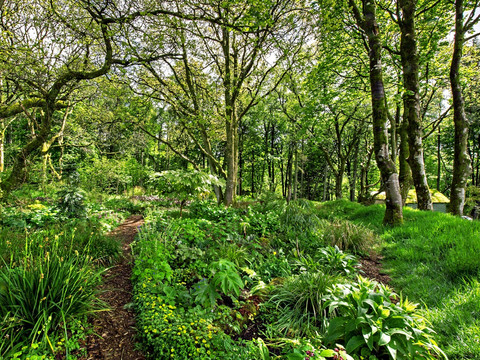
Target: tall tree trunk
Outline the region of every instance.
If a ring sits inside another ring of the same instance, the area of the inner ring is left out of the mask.
[[[48,101],[44,108],[44,112],[42,118],[40,130],[36,132],[32,140],[25,145],[17,155],[14,161],[11,173],[9,175],[4,181],[0,183],[0,195],[3,201],[6,201],[11,191],[24,182],[26,176],[26,172],[28,161],[40,148],[47,138],[51,131],[52,125],[52,117],[54,110],[54,102],[50,105]]]
[[[297,144],[295,144],[294,161],[294,170],[293,189],[293,199],[296,200],[297,200],[298,186],[298,148]]]
[[[323,181],[323,188],[322,197],[322,201],[326,201],[327,197],[327,187],[328,175],[329,169],[328,165],[326,165],[323,174],[324,172]]]
[[[437,141],[437,172],[436,187],[437,191],[440,191],[441,171],[441,138],[440,127],[438,128]]]
[[[408,124],[407,117],[408,107],[404,106],[404,112],[402,121],[400,125],[399,132],[400,137],[399,154],[398,160],[399,162],[399,176],[400,188],[402,200],[402,206],[406,206],[405,205],[407,199],[408,193],[413,184],[413,181],[410,166],[407,160],[409,156],[408,131]]]
[[[425,170],[422,137],[422,127],[420,113],[419,78],[419,63],[416,34],[415,21],[416,4],[418,0],[399,0],[403,17],[398,21],[401,29],[401,58],[403,73],[403,81],[406,91],[404,104],[408,111],[406,111],[407,117],[403,120],[408,122],[408,133],[409,153],[408,162],[410,166],[413,181],[416,191],[418,209],[432,211],[433,207]]]
[[[465,200],[465,189],[467,181],[471,171],[469,158],[467,150],[468,146],[468,137],[469,127],[464,108],[464,102],[460,80],[460,68],[463,49],[465,32],[464,25],[464,0],[455,0],[455,7],[456,12],[455,19],[455,24],[454,47],[450,70],[450,80],[453,100],[455,133],[454,144],[454,156],[453,173],[450,198],[449,212],[455,215],[463,215],[463,211]]]
[[[356,147],[355,147],[353,168],[352,173],[350,179],[350,201],[355,201],[356,193],[356,189],[358,170],[358,162],[359,144],[357,143]]]
[[[4,172],[5,170],[5,140],[6,132],[8,125],[9,124],[5,123],[5,119],[0,119],[0,173]]]
[[[272,122],[271,129],[271,139],[270,144],[271,164],[271,178],[270,191],[275,192],[276,188],[275,179],[275,169],[274,150],[274,140],[275,126]]]
[[[378,28],[376,17],[376,3],[372,0],[363,0],[363,17],[353,0],[348,0],[351,6],[358,25],[363,29],[368,39],[370,66],[370,80],[372,104],[373,129],[374,139],[374,150],[376,160],[381,176],[386,195],[386,210],[383,222],[390,225],[402,224],[403,220],[402,198],[400,192],[399,179],[397,169],[395,163],[391,160],[388,147],[387,120],[387,113],[385,105],[385,96],[381,58],[382,43]]]

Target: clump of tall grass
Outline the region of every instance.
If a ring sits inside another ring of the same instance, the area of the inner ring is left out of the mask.
[[[357,254],[362,254],[366,253],[378,242],[376,236],[373,231],[362,225],[353,223],[347,220],[337,219],[330,223],[326,223],[323,229],[322,237],[325,244],[335,247],[336,245],[340,250],[350,251]]]
[[[91,256],[77,250],[69,252],[63,250],[58,236],[52,239],[48,251],[41,251],[37,244],[33,243],[27,238],[21,256],[6,263],[0,268],[0,319],[5,320],[0,327],[0,357],[8,357],[18,350],[18,345],[36,344],[39,350],[43,350],[45,354],[49,353],[53,354],[57,351],[54,339],[56,333],[61,332],[66,334],[69,322],[74,318],[88,314],[100,309],[103,305],[98,301],[96,288],[101,280],[101,270],[93,266]]]
[[[320,331],[325,329],[327,319],[323,305],[327,291],[339,280],[338,276],[319,271],[314,273],[306,272],[286,278],[285,281],[273,290],[269,303],[275,306],[280,313],[274,326],[280,333],[298,336],[313,335]]]

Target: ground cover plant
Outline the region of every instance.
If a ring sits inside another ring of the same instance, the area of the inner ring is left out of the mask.
[[[227,208],[203,201],[192,203],[181,218],[178,212],[158,210],[149,213],[133,247],[135,259],[133,278],[135,290],[134,305],[138,314],[139,335],[148,358],[263,359],[283,358],[288,359],[436,359],[445,357],[435,341],[434,333],[417,311],[415,306],[386,287],[360,278],[356,256],[331,245],[330,227],[338,225],[321,219],[321,213],[313,204],[302,201],[287,203],[277,201],[273,204],[259,203],[239,208]],[[358,253],[363,252],[376,241],[372,229],[352,223],[345,243],[357,245],[350,248]],[[363,243],[359,232],[368,234]]]
[[[477,254],[480,250],[480,223],[466,220],[446,214],[433,212],[422,212],[405,208],[405,223],[400,227],[385,227],[381,225],[382,205],[366,206],[346,201],[336,201],[318,205],[319,216],[323,218],[336,218],[370,228],[382,238],[384,270],[390,275],[393,287],[411,300],[421,304],[422,314],[431,323],[431,327],[437,332],[436,338],[440,346],[451,359],[473,359],[480,358],[478,331],[480,327],[480,314],[479,310],[480,296],[478,283],[480,266],[480,259]]]

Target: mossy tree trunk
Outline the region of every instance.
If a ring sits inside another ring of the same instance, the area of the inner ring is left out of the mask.
[[[412,175],[410,167],[407,160],[409,155],[408,133],[408,129],[407,114],[408,108],[404,106],[404,114],[402,122],[399,129],[400,140],[398,161],[399,163],[399,176],[400,188],[402,199],[402,206],[405,206],[406,201],[408,193],[413,183]]]
[[[403,220],[402,198],[400,194],[399,178],[396,166],[389,155],[387,125],[387,115],[381,58],[382,44],[376,17],[376,5],[375,1],[369,0],[362,0],[362,12],[361,14],[354,0],[348,0],[351,7],[358,26],[363,30],[367,38],[368,43],[370,66],[370,81],[372,104],[374,147],[375,157],[381,176],[386,195],[386,210],[383,222],[390,225],[402,224]]]
[[[418,209],[432,211],[433,207],[425,170],[423,147],[422,137],[423,135],[420,112],[419,79],[419,59],[417,45],[415,22],[415,16],[417,0],[399,0],[402,17],[398,20],[401,31],[401,41],[400,50],[403,75],[403,83],[406,91],[404,100],[405,112],[404,122],[407,121],[409,153],[407,160],[410,166],[412,179],[416,190]],[[408,188],[403,190],[408,193]]]
[[[464,108],[464,100],[460,80],[460,69],[463,47],[465,40],[465,33],[469,28],[468,23],[464,24],[464,0],[455,0],[455,23],[454,46],[450,70],[450,80],[452,93],[454,113],[454,126],[455,130],[454,145],[454,156],[453,173],[450,198],[449,212],[455,215],[463,215],[463,211],[465,200],[465,187],[471,171],[470,160],[468,153],[468,139],[469,127]]]

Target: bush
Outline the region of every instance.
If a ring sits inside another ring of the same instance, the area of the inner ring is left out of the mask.
[[[74,217],[76,218],[85,216],[86,212],[86,208],[85,201],[86,193],[82,190],[78,188],[71,187],[67,187],[57,192],[57,196],[59,200],[57,205],[58,209],[62,212],[62,214],[68,217]]]
[[[320,250],[318,256],[317,254],[318,263],[326,271],[332,274],[337,274],[343,276],[351,276],[356,274],[360,265],[354,255],[348,254],[339,249],[336,245],[333,247],[329,246],[325,248]]]

